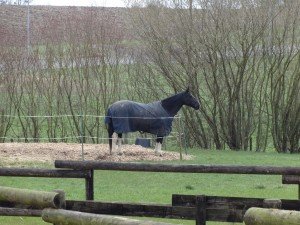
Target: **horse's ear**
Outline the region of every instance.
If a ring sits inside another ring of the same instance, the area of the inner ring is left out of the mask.
[[[190,92],[190,87],[188,86],[186,90],[187,93]]]

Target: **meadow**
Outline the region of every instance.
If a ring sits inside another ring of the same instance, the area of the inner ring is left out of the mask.
[[[6,26],[13,22],[16,29],[25,26],[17,15],[26,15],[25,7],[0,8],[7,17],[3,26],[11,36],[0,39],[5,41],[0,47],[0,142],[68,142],[101,143],[107,135],[103,125],[103,116],[107,107],[116,100],[127,99],[143,102],[149,102],[164,98],[191,85],[194,93],[201,101],[201,109],[198,114],[183,109],[182,114],[186,146],[199,146],[187,151],[194,156],[193,160],[166,162],[174,164],[188,163],[193,164],[299,166],[300,154],[279,154],[274,151],[299,153],[299,69],[300,65],[299,42],[299,13],[300,5],[296,2],[278,6],[274,2],[258,7],[249,0],[249,5],[238,10],[224,10],[217,5],[212,5],[211,13],[203,13],[192,6],[191,10],[181,10],[181,5],[174,5],[175,11],[163,6],[147,7],[145,11],[132,10],[133,16],[130,21],[125,20],[121,11],[89,10],[77,8],[73,10],[45,7],[32,8],[32,37],[30,50],[23,39],[26,35]],[[222,196],[296,199],[299,188],[295,185],[283,185],[280,176],[204,174],[156,173],[95,171],[95,200],[156,203],[171,203],[171,194],[200,194]],[[68,179],[22,178],[0,177],[0,185],[42,190],[64,189],[67,199],[85,200],[85,180]],[[10,217],[0,217],[0,225],[45,225],[40,218]],[[0,157],[0,167],[8,166],[54,168],[53,164],[30,161],[20,163],[16,160],[9,163]],[[168,141],[169,149],[178,151],[179,142]],[[195,224],[195,221],[165,220],[177,224]],[[179,132],[180,125],[174,124],[174,131]],[[55,23],[43,22],[56,17]],[[207,222],[211,225],[219,225],[224,223]],[[131,29],[127,26],[121,24],[135,24]],[[209,149],[215,146],[223,151]]]
[[[297,185],[282,185],[280,176],[251,175],[198,174],[161,173],[127,172],[115,171],[95,171],[95,200],[108,201],[136,202],[153,203],[171,203],[171,194],[200,194],[222,196],[245,197],[273,198],[290,199],[297,199]],[[188,153],[194,155],[193,160],[185,161],[174,161],[165,163],[180,164],[207,164],[230,165],[299,166],[300,155],[290,154],[281,154],[273,152],[258,153],[254,152],[223,150],[225,151],[210,150],[188,149]],[[71,179],[22,178],[1,177],[0,185],[32,189],[43,190],[63,189],[66,193],[67,199],[80,200],[84,200],[85,196],[85,185],[83,180]],[[40,218],[12,217],[0,217],[0,225],[42,225],[47,223],[42,222]],[[29,162],[24,166],[29,167],[38,167],[53,168],[53,164],[37,164],[34,162]],[[195,224],[195,221],[179,220],[158,220],[165,221],[176,224]],[[210,225],[233,224],[229,223],[206,222]],[[6,164],[0,160],[0,166]],[[157,220],[153,218],[148,218],[151,220]]]

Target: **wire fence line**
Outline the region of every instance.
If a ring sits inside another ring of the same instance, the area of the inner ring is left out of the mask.
[[[0,132],[0,141],[3,142],[31,142],[29,141],[35,142],[46,141],[51,142],[63,141],[61,142],[73,141],[83,143],[89,143],[90,140],[93,143],[108,142],[107,132],[105,128],[104,119],[107,116],[103,115],[66,114],[62,115],[0,115],[0,125],[5,123],[5,119],[7,120],[11,118],[14,120],[9,122],[9,128],[4,132]],[[173,125],[175,128],[167,138],[182,138],[183,130],[181,120],[181,115],[177,115],[174,117],[157,117],[160,119],[168,119],[173,118],[175,122]],[[138,132],[135,132],[136,134],[130,136],[126,134],[126,142],[136,140]],[[151,120],[156,118],[148,117],[110,117],[113,118],[131,118]],[[48,123],[47,119],[51,118],[62,119],[60,122]],[[153,140],[157,138],[153,135],[151,137],[143,135],[144,140],[145,139]],[[100,117],[104,121],[88,121],[90,120],[99,119]],[[34,122],[29,119],[38,119],[39,121]],[[65,118],[69,119],[66,121],[62,120]],[[73,121],[75,117],[76,121]]]
[[[49,116],[45,115],[46,116],[42,115],[25,116],[5,115],[1,115],[1,117],[6,117],[23,118],[57,118],[62,117],[84,117],[101,118],[107,118],[105,117],[114,118],[119,118],[126,119],[124,118],[145,119],[161,119],[180,118],[180,116],[170,117],[135,117],[115,117],[107,116],[89,115],[82,115],[76,114],[78,115],[53,115]]]
[[[3,133],[0,129],[0,134],[6,134],[4,135],[0,135],[0,142],[62,142],[81,143],[82,158],[84,161],[84,144],[91,143],[99,144],[102,143],[108,143],[109,137],[108,139],[107,131],[104,125],[104,120],[99,122],[99,118],[103,119],[107,116],[99,115],[84,115],[79,114],[71,115],[66,114],[67,115],[19,115],[21,116],[13,115],[0,115],[0,126],[6,122],[4,121],[11,118],[15,121],[9,121],[9,128]],[[171,140],[180,147],[180,157],[182,158],[181,148],[184,148],[186,154],[186,143],[184,131],[181,120],[181,115],[177,115],[174,117],[158,117],[161,119],[167,119],[174,118],[173,129],[170,135],[164,138],[164,148],[167,149],[167,142]],[[134,132],[132,133],[128,133],[123,136],[123,141],[127,144],[135,144],[138,138],[146,139],[154,142],[157,138],[155,135],[139,134],[139,132]],[[112,117],[115,118],[131,118],[146,119],[151,121],[149,117]],[[61,121],[53,124],[48,122],[49,117],[51,119],[61,119]],[[88,122],[89,119],[98,120],[98,121]],[[32,120],[43,120],[37,122]],[[65,117],[68,121],[63,121]],[[73,121],[75,117],[78,121]]]
[[[51,138],[57,140],[72,139],[76,138],[77,139],[85,138],[89,138],[101,140],[109,140],[109,138],[107,137],[102,137],[84,136],[69,136],[71,137]],[[171,138],[178,138],[178,133],[179,132],[173,132],[172,131],[173,135],[169,135],[166,137]],[[18,140],[34,140],[37,138],[33,138],[27,137],[29,138],[18,138]],[[156,140],[156,137],[143,137],[143,139],[152,140]],[[134,141],[137,139],[135,138],[126,137],[126,140]],[[39,140],[48,140],[48,138],[45,138],[39,137]],[[9,139],[13,137],[0,137],[0,139],[3,138]]]

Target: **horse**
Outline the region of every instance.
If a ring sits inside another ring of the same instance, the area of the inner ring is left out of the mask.
[[[105,118],[105,124],[108,132],[109,142],[109,153],[112,154],[112,148],[118,146],[118,154],[122,154],[121,150],[122,138],[122,133],[134,132],[138,131],[144,133],[148,133],[156,135],[155,154],[162,156],[162,152],[161,149],[164,137],[170,134],[174,117],[182,107],[183,105],[191,107],[196,110],[198,110],[200,106],[198,101],[190,92],[188,87],[185,91],[175,94],[172,96],[159,101],[152,102],[147,104],[125,100],[118,101],[109,106]]]

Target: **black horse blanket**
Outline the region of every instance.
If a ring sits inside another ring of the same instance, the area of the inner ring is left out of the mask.
[[[170,134],[172,128],[172,124],[173,118],[168,113],[162,106],[161,101],[157,101],[152,103],[146,104],[134,102],[132,101],[125,100],[116,102],[109,107],[105,119],[106,124],[112,123],[113,130],[117,133],[123,133],[139,131],[154,134],[158,136],[166,136]]]

